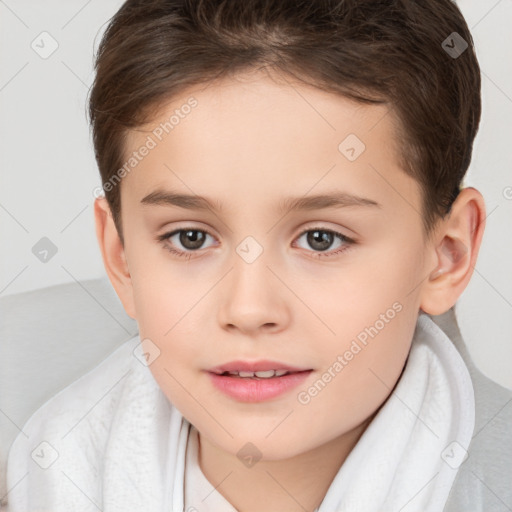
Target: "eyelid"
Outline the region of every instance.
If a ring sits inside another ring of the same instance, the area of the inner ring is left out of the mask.
[[[351,242],[356,243],[358,242],[358,238],[354,231],[344,227],[329,227],[327,222],[320,221],[308,222],[306,226],[296,235],[294,239],[295,239],[307,232],[310,231],[318,230],[330,232],[341,235],[344,238]],[[346,234],[347,231],[352,234]]]
[[[184,225],[186,226],[174,228],[170,230],[165,231],[161,234],[156,236],[157,241],[165,241],[169,239],[173,236],[183,231],[197,231],[202,232],[210,236],[215,239],[218,238],[208,230],[206,229],[190,225]],[[198,252],[202,249],[197,250],[199,251],[189,251],[192,252]]]
[[[212,234],[213,230],[207,224],[197,221],[178,220],[174,222],[167,222],[158,227],[156,231],[162,232],[162,234],[167,234],[173,232],[182,230],[193,229],[206,232]],[[170,227],[166,226],[173,225]]]

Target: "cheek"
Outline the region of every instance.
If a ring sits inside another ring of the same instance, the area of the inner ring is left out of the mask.
[[[195,403],[190,397],[202,394],[196,392],[205,376],[201,370],[205,367],[202,363],[205,351],[204,344],[204,337],[198,336],[197,326],[190,323],[185,311],[181,311],[183,304],[175,299],[158,297],[155,301],[148,300],[144,307],[142,318],[139,323],[141,339],[149,338],[158,348],[158,357],[150,364],[149,368],[159,387],[171,402],[190,420],[189,412],[195,408]]]
[[[200,353],[201,349],[202,338],[198,330],[197,318],[194,314],[194,306],[201,295],[198,290],[188,289],[187,293],[181,292],[173,287],[165,285],[161,282],[152,282],[148,280],[141,285],[134,286],[136,297],[136,303],[139,331],[141,339],[148,338],[156,344],[161,352],[161,361],[166,361],[168,366],[175,366],[179,364],[188,365],[191,369],[194,365],[194,357]]]
[[[322,347],[325,377],[328,383],[318,397],[311,400],[311,408],[317,408],[319,415],[321,410],[332,410],[341,423],[347,410],[355,421],[362,421],[379,407],[390,393],[400,376],[409,351],[418,315],[417,296],[411,292],[421,279],[421,253],[418,248],[402,241],[387,244],[378,251],[372,251],[372,260],[364,261],[366,255],[348,269],[344,270],[320,287],[322,291],[312,296],[317,300],[309,303],[333,332],[322,334]],[[320,388],[324,385],[321,377]]]
[[[316,422],[318,418],[325,418],[326,411],[329,411],[329,423],[320,421],[317,428],[330,430],[326,435],[338,435],[340,428],[346,431],[357,426],[375,412],[388,397],[400,376],[408,354],[416,322],[416,311],[404,307],[385,323],[385,321],[368,323],[360,330],[354,329],[355,335],[344,337],[331,346],[330,354],[324,356],[325,366],[319,371],[316,379],[309,388],[302,389],[303,393],[299,400],[311,421]]]
[[[195,389],[195,381],[200,375],[201,363],[204,352],[204,338],[198,334],[197,319],[194,315],[194,306],[201,295],[200,290],[194,289],[194,283],[183,290],[171,285],[173,280],[166,281],[162,277],[155,279],[149,271],[139,275],[134,284],[138,326],[141,339],[148,339],[156,345],[159,355],[149,367],[156,381],[169,400],[173,403],[185,414],[190,406],[190,395],[185,391]]]
[[[357,338],[363,342],[372,338],[372,333],[378,332],[377,339],[383,339],[396,337],[401,338],[404,332],[409,332],[411,325],[410,315],[417,317],[417,294],[411,293],[421,279],[416,262],[418,258],[411,250],[409,254],[401,253],[401,259],[392,251],[375,252],[371,261],[365,262],[363,258],[355,263],[331,273],[328,279],[314,282],[306,281],[293,287],[298,295],[306,298],[309,308],[316,314],[317,318],[310,317],[326,343],[327,350],[340,351],[353,340]],[[389,343],[382,343],[382,350],[386,350]],[[391,339],[390,343],[396,342]]]
[[[363,327],[397,301],[403,304],[415,298],[412,292],[421,282],[424,277],[423,273],[425,248],[419,231],[410,229],[406,226],[393,233],[374,233],[371,240],[362,243],[340,258],[337,264],[334,260],[331,265],[312,271],[308,269],[299,269],[304,276],[294,284],[301,296],[306,297],[309,306],[323,318],[326,314],[330,319],[333,330],[338,331],[335,327],[336,323],[342,326],[340,334],[346,330],[347,325],[359,325]]]
[[[164,339],[171,336],[175,330],[183,327],[187,320],[187,315],[192,314],[195,306],[211,285],[195,273],[191,274],[190,270],[184,269],[186,263],[179,264],[170,260],[164,249],[160,247],[156,254],[154,250],[149,251],[131,260],[130,269],[135,305],[140,332],[148,337],[153,336]]]

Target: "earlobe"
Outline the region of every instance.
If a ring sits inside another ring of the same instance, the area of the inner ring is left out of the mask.
[[[133,296],[133,286],[124,248],[118,233],[107,200],[103,197],[95,199],[94,206],[95,224],[96,234],[102,257],[105,269],[110,281],[123,305],[126,312],[131,318],[136,319]]]
[[[462,190],[453,205],[449,218],[443,222],[436,237],[437,241],[432,248],[436,265],[431,271],[422,288],[420,309],[431,315],[439,315],[449,310],[455,303],[466,287],[473,273],[485,227],[485,205],[482,195],[475,188],[469,187]]]

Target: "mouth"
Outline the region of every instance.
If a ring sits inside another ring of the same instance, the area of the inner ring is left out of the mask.
[[[242,402],[261,402],[276,398],[289,392],[306,381],[313,370],[287,366],[281,363],[265,361],[254,363],[236,361],[226,365],[213,368],[207,371],[214,387],[230,398]]]
[[[237,378],[241,379],[264,380],[278,377],[282,377],[286,375],[308,372],[312,370],[290,371],[283,369],[277,370],[270,370],[253,372],[251,371],[226,371],[222,372],[218,371],[210,372],[220,376]]]
[[[293,373],[299,373],[305,371],[311,371],[311,368],[303,367],[291,366],[282,362],[266,360],[252,361],[236,360],[209,369],[208,371],[220,375],[244,378],[259,378],[261,379],[279,377]]]
[[[219,391],[226,396],[239,402],[262,402],[280,397],[285,396],[293,389],[304,384],[313,370],[306,370],[294,371],[283,369],[278,370],[260,370],[256,372],[238,371],[233,370],[222,372],[208,372],[212,385]]]

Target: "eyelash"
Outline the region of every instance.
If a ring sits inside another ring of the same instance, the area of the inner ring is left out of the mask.
[[[297,239],[309,232],[320,231],[332,234],[341,240],[345,245],[333,252],[326,253],[317,251],[313,251],[313,258],[333,257],[349,250],[358,242],[336,231],[330,229],[319,227],[305,228],[297,237]],[[190,228],[185,227],[171,232],[160,235],[157,238],[158,241],[164,244],[165,249],[174,255],[184,258],[190,259],[194,253],[199,251],[182,251],[178,250],[164,243],[175,234],[187,231],[195,231],[203,233],[213,237],[208,231],[189,227]]]

